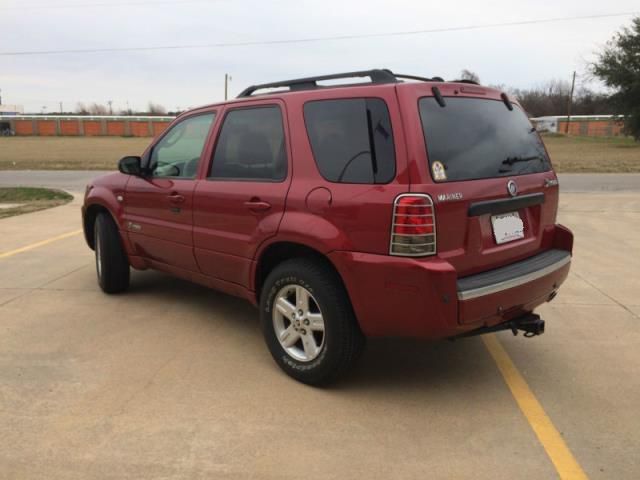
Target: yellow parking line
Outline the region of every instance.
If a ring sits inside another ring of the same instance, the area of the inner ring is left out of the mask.
[[[561,479],[584,479],[588,478],[564,441],[562,437],[549,418],[524,379],[495,335],[491,334],[482,336],[485,345],[498,367],[506,383],[519,406],[551,460],[558,474]]]
[[[24,252],[46,245],[53,242],[74,236],[82,233],[82,229],[73,231],[35,243],[13,250],[11,250],[6,252],[0,253],[0,259],[8,257]]]

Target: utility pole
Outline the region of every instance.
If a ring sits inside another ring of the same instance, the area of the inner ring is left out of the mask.
[[[225,73],[224,92],[224,96],[225,102],[228,98],[228,82],[232,80],[232,78],[229,74]]]
[[[565,134],[569,134],[569,127],[571,120],[571,116],[572,102],[574,91],[576,75],[576,71],[574,71],[573,74],[571,87],[570,94],[568,99],[567,112],[567,120],[565,126]]]
[[[60,114],[64,113],[63,112],[63,102],[61,101],[59,102],[59,106]]]
[[[113,101],[112,100],[108,100],[107,102],[109,106],[109,114],[112,115],[113,115],[112,105]]]
[[[0,105],[2,105],[1,88],[0,90]]]

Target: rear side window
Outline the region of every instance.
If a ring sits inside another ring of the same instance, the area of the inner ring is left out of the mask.
[[[387,106],[383,100],[372,98],[325,100],[307,102],[304,107],[304,115],[307,131],[317,166],[323,177],[329,181],[341,183],[388,183],[395,177],[395,153],[391,123]]]
[[[276,106],[257,107],[232,110],[226,114],[214,153],[210,178],[239,179],[261,181],[282,181],[287,175],[287,164],[285,150],[285,141],[282,118],[280,108]]]
[[[419,100],[419,109],[431,171],[435,181],[456,181],[520,175],[547,171],[552,168],[542,142],[523,111],[515,104],[512,111],[501,101],[471,98],[445,98],[446,105],[442,108],[433,97],[426,97]]]

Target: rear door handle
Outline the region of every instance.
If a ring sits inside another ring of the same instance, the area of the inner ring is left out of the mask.
[[[262,201],[258,199],[252,199],[252,200],[244,202],[245,208],[246,206],[249,210],[256,211],[265,211],[271,208],[271,204],[267,202]]]
[[[168,196],[169,201],[174,204],[179,204],[184,202],[185,201],[185,197],[182,195],[175,193]]]

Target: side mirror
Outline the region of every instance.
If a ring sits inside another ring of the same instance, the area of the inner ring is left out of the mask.
[[[124,174],[138,176],[142,176],[141,157],[137,156],[126,156],[121,159],[118,164],[118,168],[120,172]]]

